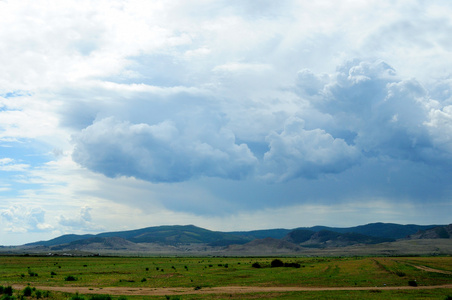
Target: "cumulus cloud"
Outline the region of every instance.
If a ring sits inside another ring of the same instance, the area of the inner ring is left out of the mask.
[[[334,75],[316,74],[308,69],[303,69],[296,74],[294,90],[298,98],[290,99],[282,92],[276,95],[274,107],[281,107],[280,115],[273,113],[266,116],[269,126],[261,127],[264,123],[259,117],[265,115],[265,108],[273,103],[260,102],[249,106],[240,106],[234,98],[223,100],[211,90],[210,99],[208,90],[192,90],[184,88],[161,89],[144,85],[106,85],[101,91],[126,93],[130,99],[126,102],[121,98],[106,102],[97,102],[87,107],[89,111],[98,110],[92,124],[73,135],[74,150],[72,158],[82,166],[110,177],[127,176],[154,182],[179,182],[201,177],[214,177],[232,179],[242,179],[252,176],[277,181],[285,181],[297,178],[316,178],[324,174],[333,174],[342,172],[357,164],[364,157],[407,159],[414,162],[437,160],[438,151],[449,152],[448,148],[443,146],[445,138],[438,134],[437,128],[447,129],[449,107],[436,104],[422,84],[414,79],[403,79],[398,76],[395,69],[383,61],[364,61],[356,59],[347,61],[338,67]],[[283,120],[283,129],[278,128],[277,122]],[[238,143],[237,132],[244,137]],[[253,141],[245,138],[254,134]],[[230,107],[241,108],[235,112]],[[133,104],[131,108],[126,108],[126,104]],[[241,113],[249,113],[246,119]]]
[[[52,229],[52,226],[45,222],[45,211],[40,208],[36,207],[27,207],[19,205],[16,205],[0,211],[0,217],[4,222],[6,231],[15,232],[34,232],[47,231]]]
[[[264,177],[281,181],[287,180],[299,177],[315,178],[322,174],[335,173],[339,173],[356,164],[359,158],[359,152],[353,145],[349,145],[342,139],[335,138],[321,129],[308,130],[304,129],[304,123],[302,119],[294,118],[287,121],[283,131],[279,134],[275,132],[271,133],[266,137],[271,149],[264,155],[264,169],[270,169]]]
[[[406,159],[414,161],[434,162],[437,158],[438,152],[448,151],[444,144],[446,136],[438,134],[437,128],[441,127],[443,131],[448,130],[447,105],[443,106],[431,98],[427,89],[418,80],[399,78],[393,68],[383,61],[369,61],[351,60],[339,67],[335,76],[331,77],[328,83],[320,84],[319,76],[306,71],[301,72],[300,80],[317,83],[317,90],[312,90],[309,94],[300,94],[311,99],[310,103],[319,111],[331,116],[332,120],[324,129],[334,133],[349,132],[353,138],[352,142],[358,150],[368,157],[379,157],[388,156],[398,159]]]
[[[83,166],[111,177],[130,176],[154,182],[175,182],[187,180],[193,177],[206,176],[235,179],[244,178],[252,172],[256,163],[256,159],[245,144],[236,145],[234,135],[230,130],[223,128],[209,128],[210,124],[205,128],[198,128],[193,132],[188,128],[169,120],[154,125],[142,124],[133,124],[111,118],[106,118],[93,124],[74,137],[75,147],[73,155],[74,160]]]

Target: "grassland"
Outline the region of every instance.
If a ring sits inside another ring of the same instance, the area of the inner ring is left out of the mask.
[[[276,258],[222,257],[157,257],[149,258],[127,257],[54,257],[0,256],[0,286],[12,286],[16,291],[15,298],[23,298],[23,289],[28,286],[44,290],[53,290],[50,294],[41,293],[41,298],[58,299],[70,299],[76,291],[86,293],[105,292],[117,298],[122,294],[131,299],[163,299],[167,298],[180,299],[264,298],[295,299],[323,299],[442,299],[452,295],[452,257],[315,257],[310,258],[298,257],[288,257],[280,258],[288,267],[271,267],[271,262]],[[247,287],[252,289],[235,292],[234,287]],[[422,289],[426,287],[448,285],[447,288]],[[152,296],[150,292],[160,290],[164,295]],[[418,287],[408,287],[409,283]]]

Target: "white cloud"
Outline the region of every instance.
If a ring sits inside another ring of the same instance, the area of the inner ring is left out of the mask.
[[[303,120],[295,118],[287,121],[285,125],[284,130],[281,134],[270,133],[267,140],[271,149],[264,155],[264,168],[270,170],[263,177],[280,181],[288,180],[299,177],[315,178],[322,174],[334,173],[338,173],[343,171],[357,163],[359,158],[359,151],[353,146],[347,144],[344,140],[335,138],[321,129],[305,130]]]
[[[0,171],[13,171],[17,172],[18,171],[23,171],[25,170],[30,166],[26,164],[15,163],[14,159],[8,158],[1,158],[0,161]]]
[[[58,224],[70,230],[79,232],[90,231],[100,231],[105,230],[105,228],[96,224],[92,219],[90,212],[92,209],[88,207],[83,207],[80,211],[79,215],[76,217],[66,217],[63,215],[59,216]]]
[[[45,222],[45,211],[40,208],[36,207],[27,207],[20,205],[16,205],[0,211],[0,216],[5,224],[5,231],[17,232],[21,232],[25,233],[29,232],[48,231],[52,229],[52,226]]]

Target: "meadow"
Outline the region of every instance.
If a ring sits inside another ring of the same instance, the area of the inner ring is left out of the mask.
[[[13,297],[1,292],[0,299],[84,299],[88,300],[97,298],[90,293],[105,293],[103,297],[114,299],[219,299],[227,298],[246,299],[262,298],[279,299],[452,299],[452,257],[262,257],[87,257],[72,257],[54,256],[44,257],[22,256],[0,256],[0,292],[10,286],[14,290]],[[251,289],[234,293],[232,287],[246,287]],[[448,285],[442,288],[426,289],[426,287]],[[294,288],[305,288],[308,290],[294,290]],[[213,292],[214,287],[219,289]]]

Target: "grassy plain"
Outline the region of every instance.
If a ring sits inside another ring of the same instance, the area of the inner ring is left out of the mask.
[[[220,299],[227,298],[246,299],[250,298],[293,299],[325,299],[444,299],[448,296],[452,296],[452,288],[423,290],[419,287],[426,286],[452,284],[452,257],[279,257],[285,263],[299,264],[299,267],[270,267],[274,257],[226,257],[154,257],[150,258],[130,257],[43,257],[21,256],[0,256],[0,286],[61,287],[87,287],[93,289],[110,287],[147,289],[152,288],[189,288],[193,290],[193,295],[171,296],[127,296],[128,299],[178,299]],[[215,287],[241,286],[256,287],[397,287],[409,286],[409,282],[418,286],[407,290],[387,290],[381,289],[338,291],[310,291],[260,292],[233,294],[194,294],[199,290]],[[50,299],[71,299],[71,294],[52,292]],[[252,267],[257,261],[261,268]]]

